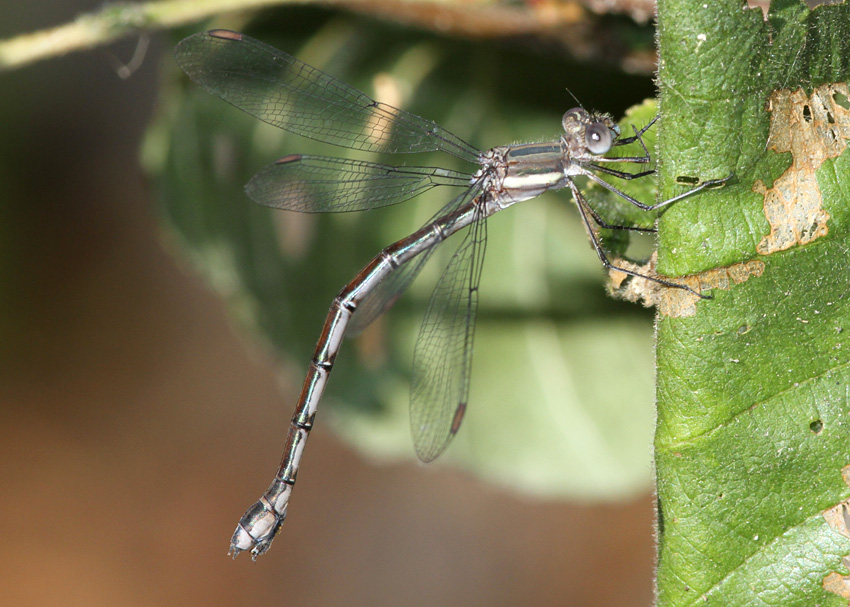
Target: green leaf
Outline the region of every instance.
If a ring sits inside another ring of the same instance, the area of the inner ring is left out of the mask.
[[[489,220],[489,244],[482,285],[469,409],[459,435],[441,460],[525,493],[599,499],[631,496],[646,490],[650,480],[649,444],[652,429],[651,328],[647,311],[604,297],[603,272],[565,191],[519,205]],[[295,383],[306,367],[332,297],[383,247],[419,228],[452,194],[435,190],[416,202],[364,213],[308,215],[257,208],[241,190],[252,174],[282,155],[298,152],[364,158],[368,156],[290,136],[241,113],[176,77],[159,121],[151,131],[145,156],[160,190],[160,212],[169,239],[224,298],[240,324],[287,363],[287,376]],[[516,50],[457,43],[349,19],[331,19],[304,27],[293,16],[280,28],[269,25],[264,33],[248,32],[372,94],[382,86],[402,94],[394,103],[435,121],[482,148],[519,141],[550,140],[561,136],[560,118],[571,102],[563,86],[577,82],[591,87],[577,94],[598,93],[606,72],[595,67],[569,68],[551,59],[518,56]],[[445,255],[431,263],[407,294],[360,337],[344,343],[316,422],[330,425],[365,453],[386,458],[414,458],[408,419],[408,385],[413,345],[430,292],[447,259]],[[425,156],[378,158],[384,162],[469,168],[452,165],[452,158]],[[279,407],[281,430],[295,405],[295,384]],[[625,91],[647,92],[651,83],[617,76]],[[241,403],[248,428],[255,419],[251,403]],[[634,122],[643,126],[656,113],[652,105]],[[629,97],[627,92],[614,97],[621,103]],[[454,244],[442,245],[450,255]]]
[[[696,275],[691,280],[709,290],[714,299],[685,302],[686,294],[676,293],[657,324],[658,418],[655,442],[659,517],[658,605],[846,605],[850,534],[847,530],[850,469],[850,247],[848,241],[850,168],[845,144],[850,140],[850,107],[846,85],[850,71],[850,6],[840,5],[808,9],[802,2],[773,1],[766,21],[759,10],[746,10],[738,0],[714,2],[663,0],[659,2],[660,82],[662,121],[659,137],[661,194],[668,196],[681,190],[679,175],[707,179],[736,174],[731,184],[674,205],[660,220],[658,269],[663,275]],[[718,277],[729,279],[719,289]]]

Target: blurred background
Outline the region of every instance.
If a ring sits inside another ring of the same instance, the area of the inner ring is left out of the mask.
[[[327,286],[317,279],[304,299],[311,314],[286,301],[282,317],[298,331],[278,334],[239,303],[260,301],[255,293],[221,298],[210,258],[200,260],[184,225],[175,219],[181,200],[168,172],[189,85],[174,68],[173,46],[183,36],[210,26],[244,28],[244,17],[155,34],[140,67],[126,80],[119,77],[116,66],[133,56],[136,39],[0,74],[0,595],[6,605],[649,605],[652,599],[653,505],[650,491],[651,379],[651,315],[630,305],[606,299],[595,254],[582,239],[573,211],[555,197],[550,213],[570,218],[570,236],[578,234],[574,274],[553,272],[569,286],[579,280],[582,292],[552,288],[553,301],[572,295],[563,308],[537,300],[533,307],[567,342],[606,345],[586,362],[603,373],[583,379],[601,391],[635,396],[601,402],[592,390],[584,395],[589,411],[607,411],[601,427],[638,428],[636,436],[614,433],[606,442],[630,446],[599,471],[558,453],[528,458],[530,470],[550,467],[569,479],[556,489],[510,490],[516,472],[506,472],[496,486],[477,479],[492,478],[494,456],[521,460],[523,450],[548,441],[517,431],[518,439],[492,446],[483,438],[486,412],[497,408],[487,393],[487,350],[498,345],[479,336],[470,415],[447,461],[454,464],[423,467],[413,460],[409,437],[388,439],[378,447],[350,446],[368,441],[369,424],[346,409],[346,393],[362,374],[356,363],[333,378],[334,404],[320,410],[286,525],[270,551],[255,564],[245,554],[234,563],[226,557],[227,543],[239,516],[270,482],[310,351],[333,294],[377,250],[372,240],[360,244],[370,253],[334,270]],[[285,49],[297,53],[319,35],[343,31],[369,59],[363,74],[332,72],[366,89],[382,46],[385,54],[400,41],[435,51],[431,95],[407,107],[448,126],[479,147],[557,135],[561,113],[575,104],[564,86],[587,106],[620,115],[652,94],[652,29],[626,15],[598,16],[575,4],[526,5],[536,18],[525,30],[506,18],[492,20],[447,12],[442,20],[415,14],[390,23],[372,16],[313,9],[281,9],[266,15],[264,29],[293,42]],[[63,23],[100,2],[41,0],[0,8],[0,38]],[[491,313],[484,315],[483,335],[508,331],[503,320],[517,314],[495,278]],[[456,106],[439,107],[439,98],[487,100],[473,127],[463,133]],[[420,319],[429,285],[382,328],[383,334]],[[348,345],[342,354],[380,375],[372,347]],[[488,265],[498,259],[511,224],[493,222]],[[614,338],[585,331],[584,342],[569,341],[578,327],[613,324],[620,328]],[[409,367],[409,338],[400,338],[398,349],[407,353],[392,372],[403,375]],[[546,413],[563,398],[558,390],[534,424],[547,427]],[[261,162],[231,177],[237,191]],[[393,229],[381,227],[374,238],[387,245]],[[234,210],[251,204],[228,191]],[[283,220],[257,214],[251,221],[271,223]],[[356,428],[356,435],[338,439],[337,430]],[[266,163],[281,152],[263,152]]]

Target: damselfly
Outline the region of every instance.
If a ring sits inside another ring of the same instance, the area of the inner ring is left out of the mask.
[[[233,555],[249,549],[255,558],[268,549],[284,519],[308,433],[346,330],[357,333],[385,311],[411,283],[439,243],[460,230],[469,228],[434,289],[415,347],[410,402],[411,429],[417,455],[425,463],[439,457],[459,428],[467,406],[478,289],[487,238],[486,219],[498,211],[551,190],[569,187],[592,245],[603,265],[638,278],[690,291],[687,286],[611,265],[603,249],[595,228],[653,230],[608,225],[586,201],[573,179],[584,176],[641,209],[651,212],[726,179],[707,181],[682,194],[651,206],[640,202],[599,177],[596,172],[630,180],[652,174],[652,170],[630,173],[610,168],[611,163],[649,164],[651,158],[641,138],[652,122],[632,136],[621,138],[619,128],[609,116],[575,108],[563,114],[563,134],[556,141],[497,147],[482,152],[432,122],[378,101],[289,55],[242,34],[224,30],[214,30],[185,38],[176,49],[177,64],[200,86],[251,115],[280,128],[327,143],[369,152],[406,153],[443,151],[477,166],[475,172],[465,173],[439,168],[412,166],[396,167],[371,162],[305,155],[287,155],[252,178],[245,188],[252,200],[269,207],[310,213],[366,210],[398,203],[439,185],[463,189],[418,231],[382,250],[332,301],[291,422],[280,467],[269,489],[242,517],[229,546]],[[642,148],[641,156],[606,157],[612,147],[638,142]]]

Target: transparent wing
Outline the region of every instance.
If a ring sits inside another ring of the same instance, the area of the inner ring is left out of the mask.
[[[466,236],[448,264],[431,297],[414,350],[414,357],[410,407],[411,427],[415,449],[420,460],[427,462],[439,456],[459,429],[468,401],[474,329],[482,264],[486,246],[486,221],[480,217],[471,226]]]
[[[377,102],[358,90],[283,52],[245,35],[225,30],[214,30],[189,36],[178,44],[175,53],[177,63],[190,78],[204,89],[263,121],[297,134],[335,145],[366,151],[397,153],[443,151],[472,162],[477,162],[478,150],[433,122],[385,104]]]
[[[441,168],[421,167],[398,167],[356,160],[304,155],[292,155],[283,158],[256,174],[246,185],[246,194],[256,202],[268,207],[309,213],[359,211],[387,206],[401,202],[439,185],[470,186],[470,175]]]
[[[374,290],[361,301],[348,327],[348,336],[355,336],[360,333],[382,314],[390,308],[400,296],[412,283],[437,247],[433,247],[414,259],[399,267],[382,281]],[[480,192],[480,183],[477,183],[448,203],[426,222],[425,226],[443,216],[450,214],[466,204]]]

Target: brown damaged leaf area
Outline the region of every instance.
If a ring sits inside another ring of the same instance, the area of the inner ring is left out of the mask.
[[[659,315],[677,318],[694,316],[700,297],[683,289],[671,287],[649,280],[633,277],[613,269],[609,273],[609,292],[616,297],[634,302],[642,302],[645,307],[657,307]],[[761,276],[766,265],[760,259],[712,269],[696,274],[668,279],[687,286],[697,293],[718,289],[729,290],[733,284],[739,284],[753,277]],[[658,277],[655,271],[657,257],[654,253],[649,261],[642,265],[619,259],[614,263],[621,267],[647,276]]]
[[[768,148],[778,153],[790,152],[793,158],[792,165],[767,189],[762,180],[757,180],[752,189],[764,197],[764,213],[771,227],[770,233],[762,238],[757,247],[757,253],[767,255],[811,242],[828,234],[829,215],[824,208],[815,173],[827,159],[834,158],[842,153],[850,136],[850,107],[847,84],[826,84],[815,89],[811,97],[807,97],[802,89],[776,91],[771,94],[767,106],[771,119]]]
[[[846,500],[824,511],[823,516],[829,526],[836,532],[850,539],[850,500]],[[822,587],[827,591],[846,599],[850,600],[850,576],[832,572],[823,578]],[[842,476],[845,482],[850,486],[850,466],[845,466],[842,470]],[[850,569],[850,558],[844,557],[844,565]]]

